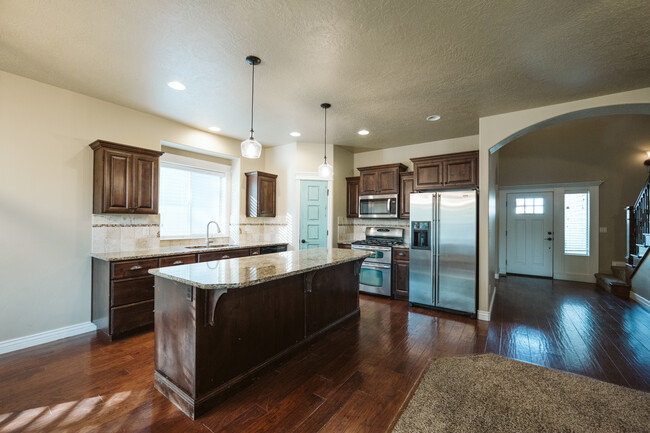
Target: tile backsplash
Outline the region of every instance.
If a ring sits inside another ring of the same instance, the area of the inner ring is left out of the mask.
[[[350,242],[365,239],[365,231],[367,227],[396,227],[404,229],[405,242],[409,244],[410,240],[409,220],[399,219],[388,219],[382,220],[366,218],[353,218],[339,217],[337,222],[338,224],[338,242]]]
[[[94,214],[92,218],[92,253],[104,253],[153,249],[161,247],[199,245],[205,242],[205,237],[186,239],[160,239],[160,215],[104,215]],[[291,242],[291,230],[286,217],[266,218],[248,218],[242,215],[238,222],[232,222],[227,230],[222,230],[219,236],[211,237],[211,241],[215,243],[228,243],[232,244],[258,242]]]
[[[157,248],[160,246],[160,215],[104,215],[94,214],[92,217],[92,253],[102,253],[138,250]]]

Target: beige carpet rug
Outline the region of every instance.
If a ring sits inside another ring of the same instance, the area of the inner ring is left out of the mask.
[[[392,432],[590,432],[650,432],[650,394],[580,376],[520,362],[495,355],[484,355],[439,359],[433,362]]]

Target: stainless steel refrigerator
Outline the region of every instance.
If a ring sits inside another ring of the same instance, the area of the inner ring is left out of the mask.
[[[476,316],[477,288],[477,190],[463,190],[426,193],[415,193],[410,195],[410,232],[409,303],[457,311]]]

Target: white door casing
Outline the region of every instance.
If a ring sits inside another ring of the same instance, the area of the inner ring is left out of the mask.
[[[553,192],[524,192],[507,194],[507,230],[506,234],[507,246],[507,272],[534,276],[553,277]]]

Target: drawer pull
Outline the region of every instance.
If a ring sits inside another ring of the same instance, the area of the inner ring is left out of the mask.
[[[183,261],[181,260],[177,260],[173,262],[173,265],[176,265],[183,264]]]
[[[253,253],[250,254],[252,255],[258,255],[261,253],[257,252],[253,252]]]
[[[398,253],[399,256],[403,256],[406,255],[402,252]]]
[[[222,259],[227,259],[231,257],[228,255],[224,255],[223,254]]]
[[[131,271],[134,271],[142,269],[142,266],[138,265],[135,265],[130,268]]]

